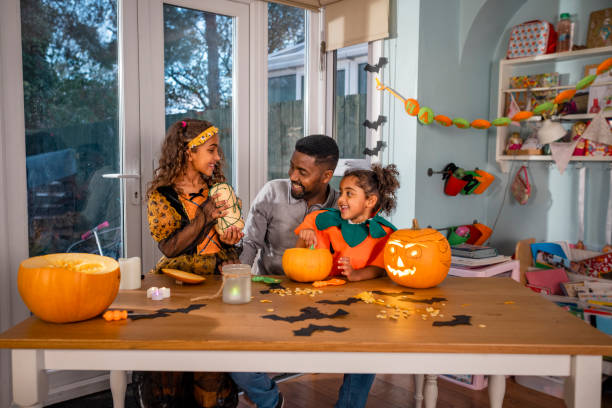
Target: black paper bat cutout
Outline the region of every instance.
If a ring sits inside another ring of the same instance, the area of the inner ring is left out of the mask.
[[[297,321],[301,321],[309,319],[318,319],[333,318],[343,316],[348,314],[348,312],[342,309],[338,309],[337,311],[332,314],[327,314],[323,313],[314,307],[305,307],[300,310],[302,313],[296,316],[290,316],[282,317],[275,314],[271,315],[266,315],[262,316],[262,318],[274,320],[281,320],[286,321],[292,323]]]
[[[364,67],[364,71],[369,72],[374,72],[378,73],[380,69],[381,68],[386,64],[388,63],[388,59],[384,57],[380,57],[378,63],[375,65],[366,64]]]
[[[436,302],[448,301],[447,300],[446,298],[438,297],[431,297],[433,298],[425,299],[408,299],[406,298],[398,300],[403,301],[415,303],[419,303],[432,304]]]
[[[360,301],[360,300],[354,297],[348,297],[347,299],[341,300],[330,300],[326,299],[317,301],[316,303],[327,304],[337,305],[338,304],[347,305],[347,306]]]
[[[372,121],[366,119],[363,123],[363,127],[364,126],[368,128],[376,130],[382,124],[387,122],[387,118],[383,115],[379,115],[376,121],[372,122]]]
[[[363,154],[372,156],[376,156],[385,146],[386,148],[386,143],[382,141],[377,141],[376,147],[372,149],[370,149],[366,147],[363,152]]]
[[[414,295],[414,292],[405,291],[399,292],[386,292],[378,290],[374,291],[371,292],[374,294],[387,296],[396,297],[410,295]]]
[[[295,336],[310,336],[316,331],[327,331],[338,332],[338,333],[350,330],[346,327],[341,327],[330,325],[322,326],[311,324],[307,327],[303,328],[293,331]]]
[[[467,315],[453,315],[454,320],[448,321],[437,321],[433,322],[432,326],[448,326],[467,325],[471,325],[471,316]]]
[[[153,313],[143,314],[128,314],[128,318],[134,320],[147,319],[151,319],[161,317],[166,317],[174,313],[184,313],[186,314],[193,310],[201,309],[207,305],[205,304],[192,304],[187,307],[183,308],[172,309],[164,308],[158,310]]]

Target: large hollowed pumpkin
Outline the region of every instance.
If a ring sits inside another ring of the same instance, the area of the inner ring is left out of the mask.
[[[18,290],[26,306],[39,318],[48,322],[61,323],[74,322],[89,319],[102,313],[114,300],[119,289],[120,277],[119,265],[117,261],[111,258],[94,254],[72,253],[61,253],[34,257],[24,260],[20,265],[18,275]]]
[[[446,238],[438,231],[430,228],[420,229],[415,219],[413,229],[400,229],[391,234],[385,246],[384,253],[384,263],[389,277],[395,282],[400,285],[413,288],[429,288],[437,285],[445,279],[450,268],[451,258],[450,246]]]
[[[282,264],[285,274],[292,280],[300,282],[312,282],[325,279],[330,274],[333,263],[333,259],[329,250],[325,249],[292,248],[285,250],[282,259]]]

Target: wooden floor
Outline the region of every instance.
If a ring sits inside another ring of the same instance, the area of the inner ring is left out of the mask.
[[[286,400],[285,408],[318,408],[333,407],[337,397],[337,393],[342,381],[342,374],[308,374],[300,377],[288,380],[278,385]],[[404,375],[377,375],[368,398],[367,408],[414,408],[414,388],[412,376]],[[476,391],[444,380],[439,378],[437,408],[476,408],[489,406],[487,389]],[[506,383],[506,391],[503,408],[564,408],[565,404],[562,400],[517,384],[513,379],[509,378]],[[612,398],[605,392],[602,407],[612,407]],[[254,407],[242,397],[238,408],[249,408]]]
[[[342,379],[342,374],[308,374],[282,382],[279,387],[286,400],[285,408],[333,408]],[[407,375],[377,375],[375,382],[369,394],[367,408],[414,408],[414,389],[412,377]],[[476,391],[439,379],[438,386],[439,391],[437,408],[472,408],[489,407],[487,389]],[[507,379],[503,408],[562,408],[566,405],[562,400],[517,384],[513,379]],[[48,408],[112,408],[112,397],[110,391],[106,391],[49,406]],[[612,408],[612,387],[609,380],[603,384],[602,408]],[[126,408],[139,408],[130,383],[127,390]],[[238,408],[252,408],[242,396]]]

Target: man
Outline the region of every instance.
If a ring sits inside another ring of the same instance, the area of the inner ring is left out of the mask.
[[[290,162],[289,179],[272,180],[265,184],[253,201],[244,230],[243,247],[239,261],[253,265],[258,254],[255,273],[263,275],[283,275],[282,256],[286,249],[295,247],[297,240],[294,231],[308,213],[322,209],[336,207],[339,193],[329,186],[339,158],[339,151],[336,143],[331,137],[320,135],[311,135],[298,140]],[[279,408],[283,401],[275,383],[265,373],[230,373],[234,380],[258,406],[265,406],[264,402],[278,400]],[[335,408],[354,408],[365,407],[369,391],[375,376],[371,374],[345,374],[343,382]]]
[[[335,208],[339,194],[329,184],[338,161],[339,155],[337,144],[332,138],[321,135],[311,135],[298,140],[290,162],[289,179],[272,180],[265,184],[253,201],[244,230],[243,247],[240,259],[242,263],[253,264],[258,254],[255,273],[263,275],[282,275],[282,256],[285,250],[294,247],[297,239],[294,230],[303,220],[308,213],[325,208]]]

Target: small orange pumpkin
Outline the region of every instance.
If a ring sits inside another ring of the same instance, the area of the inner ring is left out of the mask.
[[[384,248],[384,263],[389,277],[396,283],[403,286],[414,288],[429,288],[437,285],[445,279],[450,268],[451,258],[450,246],[446,238],[438,231],[430,228],[420,229],[415,218],[412,229],[400,229],[391,234]]]
[[[293,248],[285,250],[282,259],[282,266],[285,273],[290,279],[300,282],[311,282],[323,280],[330,274],[333,264],[333,259],[329,250],[325,249]]]
[[[111,258],[94,254],[76,253],[57,253],[29,258],[21,262],[18,273],[18,290],[26,306],[39,318],[46,321],[56,323],[65,323],[85,320],[96,316],[103,312],[114,300],[118,292],[120,280],[119,262]]]
[[[471,123],[471,127],[478,129],[488,129],[491,125],[492,124],[488,121],[484,119],[476,119]]]

